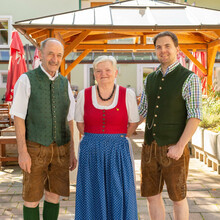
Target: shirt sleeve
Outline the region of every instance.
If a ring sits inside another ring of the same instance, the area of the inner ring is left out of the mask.
[[[84,90],[83,90],[79,92],[77,96],[76,108],[75,109],[75,114],[74,118],[76,122],[84,122]]]
[[[69,81],[68,83],[68,93],[70,101],[70,105],[69,110],[67,117],[67,121],[70,121],[74,119],[75,105],[75,99],[72,92],[71,87]]]
[[[187,115],[187,119],[192,118],[197,118],[201,120],[202,120],[202,95],[201,82],[199,78],[196,74],[192,73],[186,80],[183,85],[182,94],[183,98],[186,102]]]
[[[128,122],[131,123],[139,122],[140,119],[139,118],[138,108],[137,103],[136,96],[133,90],[129,89],[126,89],[126,103],[128,115]]]
[[[144,83],[144,88],[142,93],[140,103],[138,107],[139,115],[143,117],[144,118],[146,118],[148,109],[148,105],[147,96],[145,90],[147,82],[147,76]]]
[[[30,97],[31,89],[30,82],[28,77],[26,74],[22,74],[17,81],[14,88],[14,93],[12,105],[10,110],[10,114],[14,119],[14,116],[24,119],[26,118],[27,111],[29,98]]]

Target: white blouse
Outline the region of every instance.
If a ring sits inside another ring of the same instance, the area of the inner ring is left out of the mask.
[[[139,116],[137,103],[136,98],[136,96],[132,89],[126,89],[126,105],[128,116],[128,122],[130,123],[134,123],[139,121]],[[83,91],[80,91],[77,97],[77,100],[75,110],[75,116],[74,118],[76,122],[84,122],[84,91],[86,90],[81,90]],[[119,87],[118,84],[116,87],[116,91],[114,99],[112,104],[108,106],[103,106],[98,104],[96,96],[96,89],[94,85],[92,88],[92,102],[95,108],[100,109],[104,109],[106,110],[114,108],[117,105],[119,93]]]

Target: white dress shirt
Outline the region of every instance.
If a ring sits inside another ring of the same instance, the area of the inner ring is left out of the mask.
[[[31,92],[31,85],[28,77],[26,74],[22,74],[17,81],[14,88],[14,93],[13,102],[10,110],[10,114],[13,118],[15,116],[20,118],[25,119],[26,117],[29,99]],[[69,83],[68,81],[68,93],[70,101],[70,105],[69,110],[67,117],[67,120],[70,121],[74,119],[75,104],[75,100]],[[53,78],[49,73],[47,73],[42,66],[41,64],[40,66],[41,68],[44,73],[48,76],[49,80],[54,81],[58,76],[58,70]]]

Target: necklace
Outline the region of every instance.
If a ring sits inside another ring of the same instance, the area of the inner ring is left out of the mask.
[[[99,98],[103,101],[107,101],[111,99],[115,91],[116,85],[115,87],[115,83],[112,91],[112,92],[109,97],[105,99],[103,98],[102,97],[100,93],[98,85],[97,86],[97,90]]]

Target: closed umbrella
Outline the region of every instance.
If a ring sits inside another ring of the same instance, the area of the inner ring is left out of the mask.
[[[186,57],[184,53],[183,53],[181,50],[178,54],[177,58],[181,65],[185,67],[186,67],[186,62],[185,57]]]
[[[37,68],[40,64],[41,62],[39,56],[39,52],[37,48],[35,50],[34,57],[33,61],[32,66],[33,69]]]
[[[23,45],[17,31],[13,31],[12,34],[11,42],[10,47],[10,56],[8,72],[7,82],[5,98],[5,101],[11,102],[13,99],[14,90],[14,86],[17,80],[20,76],[22,74],[25,72],[27,72],[26,61],[25,63],[24,53],[25,55]]]

